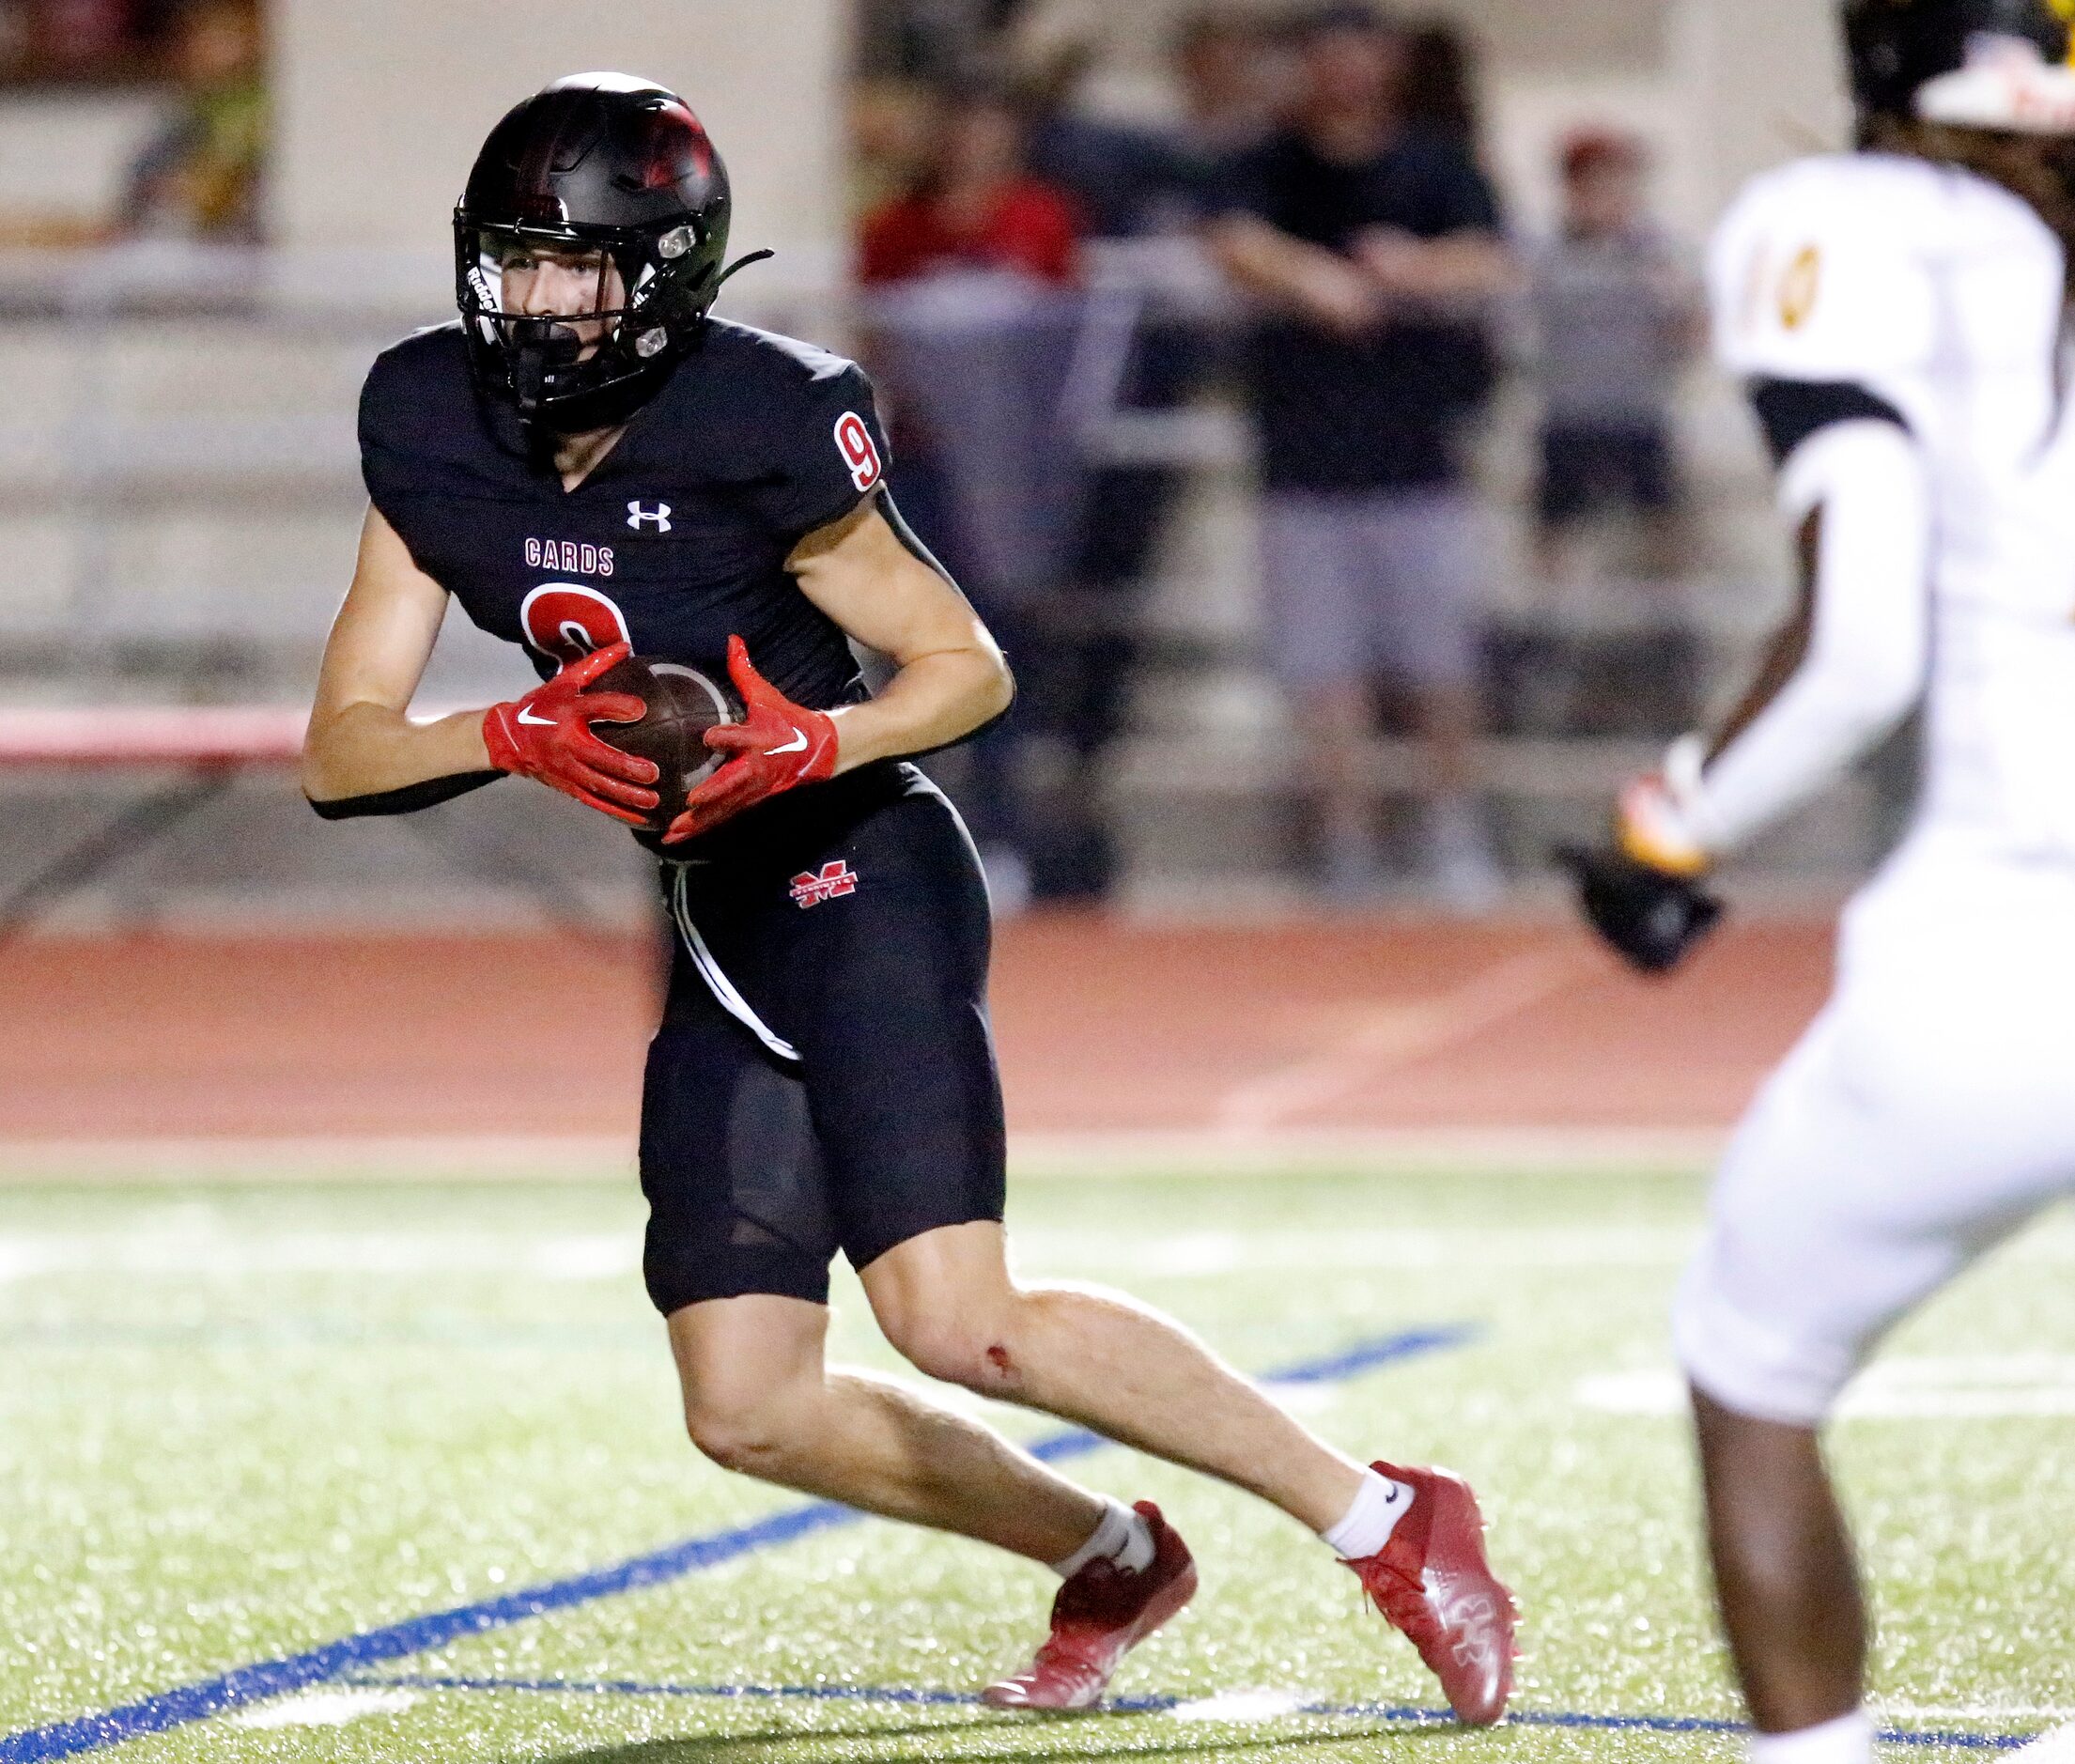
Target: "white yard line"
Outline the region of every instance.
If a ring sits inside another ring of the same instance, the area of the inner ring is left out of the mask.
[[[1323,1051],[1244,1083],[1228,1092],[1216,1108],[1216,1125],[1227,1132],[1244,1134],[1269,1131],[1302,1114],[1339,1100],[1353,1091],[1415,1060],[1452,1048],[1563,991],[1598,962],[1597,952],[1571,945],[1523,953],[1494,964],[1448,994],[1408,1004],[1383,1005],[1357,1014],[1352,1030]]]
[[[410,1690],[379,1688],[344,1688],[311,1692],[243,1709],[228,1716],[229,1725],[248,1728],[269,1730],[345,1725],[369,1716],[403,1712],[421,1700]]]
[[[495,1275],[569,1283],[624,1280],[639,1268],[643,1243],[638,1229],[575,1232],[386,1229],[378,1230],[255,1230],[199,1203],[156,1209],[147,1217],[110,1230],[0,1230],[0,1288],[45,1277],[116,1275],[188,1281],[316,1275],[400,1278]],[[1529,1271],[1674,1269],[1690,1255],[1696,1229],[1684,1226],[1401,1227],[1381,1224],[1270,1229],[1250,1232],[1198,1230],[1091,1242],[1086,1232],[1037,1226],[1017,1233],[1021,1260],[1034,1270],[1149,1276],[1169,1279],[1215,1278],[1237,1273],[1347,1269],[1412,1272],[1452,1268],[1473,1260],[1481,1267]],[[1617,1382],[1605,1406],[1658,1400],[1647,1385],[1639,1400]]]
[[[2044,1419],[2075,1416],[2075,1356],[2019,1353],[2011,1355],[1897,1357],[1877,1362],[1848,1390],[1836,1412],[1840,1421],[1907,1419]],[[1645,1416],[1683,1416],[1688,1400],[1683,1379],[1675,1369],[1651,1368],[1590,1376],[1577,1381],[1575,1398],[1582,1406],[1608,1414]]]
[[[1471,1261],[1481,1267],[1531,1269],[1677,1268],[1691,1255],[1698,1227],[1398,1227],[1380,1223],[1326,1229],[1182,1232],[1129,1241],[1111,1248],[1078,1234],[1039,1228],[1015,1233],[1020,1256],[1036,1266],[1050,1261],[1064,1266],[1116,1267],[1168,1278],[1212,1277],[1241,1271],[1352,1268],[1410,1272],[1458,1267]]]
[[[2075,1764],[2075,1723],[2058,1726],[2044,1733],[2016,1751],[2010,1756],[2025,1760],[2025,1764]]]
[[[1278,1720],[1300,1711],[1309,1699],[1297,1693],[1274,1690],[1238,1690],[1178,1704],[1169,1712],[1173,1720],[1191,1723],[1211,1722],[1255,1724]]]

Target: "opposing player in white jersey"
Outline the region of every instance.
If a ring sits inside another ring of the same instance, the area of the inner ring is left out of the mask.
[[[1850,1538],[1819,1450],[1819,1427],[1884,1330],[2075,1182],[2075,433],[2063,329],[2068,288],[2075,88],[2066,18],[2046,0],[1850,0],[1845,11],[1862,150],[1801,162],[1756,179],[1722,223],[1710,267],[1720,358],[1749,388],[1779,466],[1778,497],[1804,571],[1801,610],[1737,712],[1717,734],[1685,739],[1620,801],[1613,849],[1572,856],[1594,923],[1641,967],[1669,967],[1715,914],[1697,878],[1925,703],[1927,770],[1914,828],[1843,918],[1835,993],[1742,1122],[1717,1179],[1710,1233],[1678,1296],[1674,1333],[1693,1391],[1721,1613],[1755,1723],[1754,1764],[1866,1764],[1872,1743],[1864,1704],[1865,1620]]]

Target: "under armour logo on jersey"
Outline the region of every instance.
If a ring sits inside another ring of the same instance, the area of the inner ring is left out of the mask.
[[[818,872],[803,872],[791,879],[790,897],[803,909],[834,899],[854,894],[859,880],[844,859],[836,859],[825,864]]]
[[[673,530],[672,506],[666,503],[658,503],[653,510],[645,509],[640,500],[628,503],[627,526],[638,532],[652,524],[659,534],[668,534]]]

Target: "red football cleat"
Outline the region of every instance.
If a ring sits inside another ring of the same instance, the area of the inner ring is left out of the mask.
[[[1196,1593],[1199,1579],[1188,1549],[1151,1502],[1138,1502],[1134,1509],[1147,1521],[1156,1547],[1153,1563],[1141,1571],[1126,1571],[1106,1558],[1084,1567],[1061,1586],[1051,1611],[1051,1632],[1027,1671],[985,1687],[982,1700],[995,1708],[1070,1710],[1089,1708],[1100,1699],[1123,1655],[1180,1612]]]
[[[1386,1617],[1413,1642],[1425,1664],[1436,1675],[1458,1719],[1470,1725],[1490,1725],[1502,1719],[1510,1694],[1517,1609],[1510,1590],[1494,1575],[1485,1555],[1482,1517],[1470,1487],[1456,1475],[1442,1469],[1403,1469],[1377,1462],[1375,1472],[1414,1488],[1415,1501],[1380,1553],[1346,1563]]]

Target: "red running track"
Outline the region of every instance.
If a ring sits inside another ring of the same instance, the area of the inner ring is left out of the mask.
[[[1728,1122],[1817,1006],[1828,979],[1828,921],[1735,924],[1678,979],[1654,984],[1626,975],[1572,926],[1525,920],[1476,925],[1401,920],[1308,921],[1256,928],[1060,917],[1014,923],[1000,936],[994,998],[1013,1127],[1023,1133],[1716,1129]],[[655,983],[641,945],[610,961],[550,936],[153,936],[36,938],[0,955],[0,1141],[574,1136],[630,1142]],[[550,1028],[545,1000],[594,1029],[574,1044]]]

